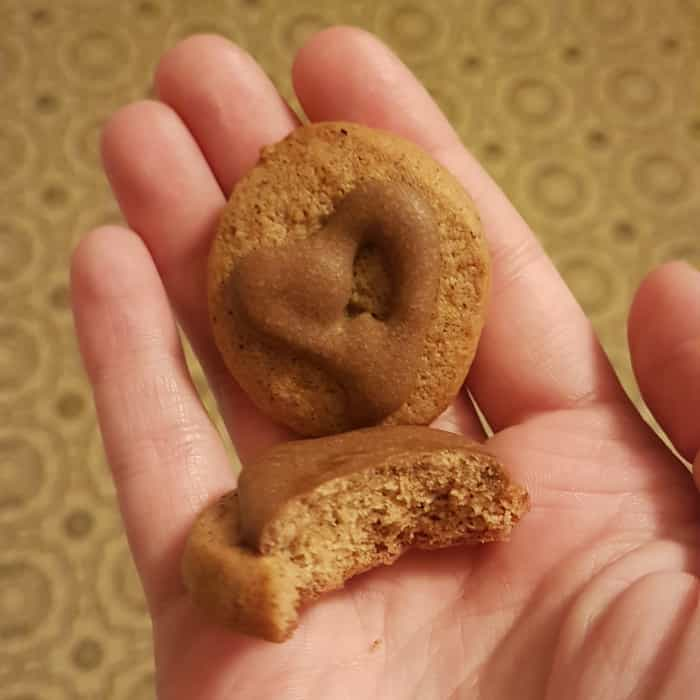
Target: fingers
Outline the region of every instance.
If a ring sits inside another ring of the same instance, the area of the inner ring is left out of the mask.
[[[633,367],[643,397],[649,408],[680,453],[691,462],[696,459],[700,448],[700,428],[698,422],[700,411],[700,273],[684,262],[675,262],[667,264],[652,272],[644,281],[637,292],[631,308],[628,327],[629,341]]]
[[[142,237],[152,255],[174,308],[205,369],[243,463],[263,448],[290,435],[262,416],[231,379],[214,344],[208,320],[206,296],[206,258],[224,201],[218,179],[229,190],[234,179],[251,165],[261,144],[281,138],[294,124],[279,97],[252,60],[223,40],[196,36],[183,42],[165,56],[158,72],[158,89],[175,107],[155,102],[138,102],[117,112],[104,129],[102,146],[105,168],[129,225]],[[255,115],[241,108],[240,95],[248,108],[255,104]],[[211,163],[204,157],[200,145],[210,154]]]
[[[587,318],[520,216],[472,156],[467,153],[431,98],[403,64],[377,39],[359,30],[337,27],[317,34],[299,53],[293,71],[295,89],[305,111],[311,120],[347,119],[390,130],[421,145],[460,179],[477,203],[492,253],[494,273],[491,303],[477,356],[469,377],[469,387],[493,427],[497,430],[541,411],[566,408],[597,400],[623,400],[623,393],[593,333]]]
[[[95,230],[84,239],[74,254],[71,274],[73,310],[83,359],[91,382],[108,460],[111,466],[130,544],[151,605],[156,607],[181,591],[179,563],[184,540],[196,515],[204,506],[235,485],[224,449],[197,396],[186,367],[176,326],[162,283],[145,246],[133,232],[116,227]]]
[[[159,97],[176,111],[194,136],[225,194],[229,194],[237,180],[257,162],[261,145],[278,141],[299,124],[296,118],[259,65],[245,52],[221,37],[213,36],[196,36],[182,42],[163,57],[156,72],[156,88]]]
[[[106,171],[121,208],[129,224],[142,238],[151,252],[178,314],[195,340],[206,336],[207,318],[203,312],[206,286],[206,259],[212,235],[225,200],[206,162],[193,138],[176,113],[168,107],[157,102],[145,101],[129,105],[115,113],[105,126],[102,137],[102,153]]]

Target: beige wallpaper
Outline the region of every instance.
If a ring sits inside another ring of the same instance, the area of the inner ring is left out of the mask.
[[[77,355],[68,305],[67,262],[71,248],[87,228],[120,219],[100,170],[96,141],[102,119],[119,104],[148,94],[153,66],[162,50],[190,32],[220,32],[250,49],[286,95],[290,94],[288,71],[295,50],[309,33],[331,23],[353,23],[372,29],[392,45],[427,85],[462,135],[504,187],[540,236],[595,324],[625,384],[632,387],[624,333],[626,311],[633,289],[648,268],[667,258],[683,257],[700,266],[700,3],[696,0],[380,0],[323,2],[258,0],[0,0],[0,696],[9,700],[45,700],[84,698],[144,700],[153,696],[149,624],[117,516],[89,395]]]

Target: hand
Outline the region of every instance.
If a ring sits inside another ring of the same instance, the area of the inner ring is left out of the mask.
[[[130,228],[108,227],[91,232],[76,250],[72,269],[75,318],[132,551],[145,589],[153,621],[159,694],[163,700],[401,698],[557,699],[688,698],[694,695],[700,646],[698,564],[700,525],[698,498],[692,476],[650,430],[626,398],[583,313],[521,218],[460,142],[440,112],[406,68],[377,40],[358,30],[332,29],[315,36],[301,51],[292,70],[296,92],[310,120],[352,120],[393,131],[420,144],[453,172],[477,201],[493,255],[494,279],[489,315],[468,385],[496,433],[487,443],[531,493],[532,508],[508,544],[406,554],[396,565],[365,574],[306,610],[294,639],[280,646],[235,635],[206,620],[190,604],[178,573],[183,544],[196,513],[236,484],[226,454],[197,397],[183,359],[174,317],[178,318],[201,359],[243,463],[268,445],[291,436],[262,417],[239,391],[222,365],[208,327],[205,294],[205,260],[218,215],[235,182],[256,162],[260,145],[279,140],[299,123],[251,57],[218,37],[191,37],[166,54],[156,74],[159,102],[143,101],[120,110],[107,124],[102,142],[106,169]],[[630,346],[639,383],[647,403],[682,455],[692,462],[700,447],[700,275],[678,262],[657,270],[642,284],[630,313]],[[485,439],[469,402],[463,395],[437,424]]]

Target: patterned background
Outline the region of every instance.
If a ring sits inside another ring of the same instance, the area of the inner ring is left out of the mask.
[[[329,2],[256,0],[59,0],[0,0],[0,695],[9,700],[93,698],[143,700],[153,697],[149,622],[117,516],[89,394],[77,354],[68,303],[67,262],[72,247],[87,228],[120,219],[99,166],[97,137],[102,120],[120,104],[147,94],[156,59],[165,48],[191,32],[214,31],[235,39],[258,58],[287,97],[291,95],[289,68],[293,54],[310,32],[334,22],[352,23],[372,29],[392,45],[424,81],[462,135],[502,185],[538,233],[595,324],[626,386],[634,394],[623,325],[632,291],[647,269],[665,259],[683,257],[700,266],[700,2],[696,0],[454,0]],[[199,371],[195,368],[198,385],[207,392]]]

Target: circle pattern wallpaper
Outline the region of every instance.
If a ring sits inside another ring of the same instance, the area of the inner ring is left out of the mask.
[[[256,57],[295,108],[289,71],[294,54],[310,34],[337,22],[365,27],[387,41],[423,82],[463,138],[530,223],[592,321],[625,387],[638,402],[625,341],[626,314],[635,287],[650,268],[668,259],[682,258],[700,266],[700,4],[691,0],[432,0],[284,1],[269,0],[61,0],[0,0],[0,317],[0,684],[4,697],[26,700],[154,698],[150,630],[143,595],[127,548],[72,327],[67,266],[72,248],[88,228],[121,219],[100,166],[98,139],[103,120],[121,104],[149,95],[158,55],[185,35],[213,31],[236,41]],[[189,364],[208,409],[221,426],[201,371],[188,349]]]

